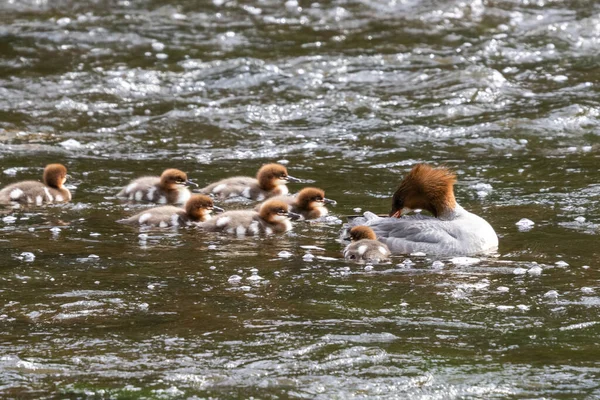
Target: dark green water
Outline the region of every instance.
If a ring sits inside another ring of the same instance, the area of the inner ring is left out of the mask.
[[[422,1],[244,2],[219,0],[172,2],[135,0],[118,2],[6,1],[0,4],[0,187],[21,179],[39,179],[45,163],[63,162],[71,173],[72,204],[4,211],[0,223],[0,398],[396,398],[401,399],[600,398],[599,232],[600,78],[600,4],[590,1]],[[288,235],[258,239],[239,239],[184,230],[140,232],[114,222],[145,207],[122,205],[113,195],[132,178],[176,167],[202,185],[233,174],[253,175],[262,163],[286,160],[290,173],[324,189],[339,204],[330,210],[333,218],[356,213],[355,208],[387,213],[395,186],[416,161],[447,165],[458,172],[457,198],[462,206],[488,219],[501,238],[497,256],[467,261],[400,256],[371,270],[342,260],[338,219],[316,224],[298,223]],[[536,222],[530,231],[520,231],[515,224],[523,217]],[[34,253],[33,262],[22,257],[24,251]]]

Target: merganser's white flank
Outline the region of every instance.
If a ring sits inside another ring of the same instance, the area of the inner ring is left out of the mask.
[[[67,178],[67,170],[65,166],[61,164],[50,164],[45,167],[43,175],[43,182],[33,181],[25,181],[14,183],[0,190],[0,204],[4,204],[17,203],[41,205],[45,203],[66,202],[71,200],[71,194],[69,190],[63,186]]]
[[[191,196],[191,193],[186,186],[199,186],[187,178],[187,174],[177,169],[167,169],[162,173],[160,177],[150,176],[138,178],[130,183],[117,194],[117,197],[132,201],[145,202],[149,202],[161,204],[185,204]]]
[[[354,260],[361,262],[370,262],[374,263],[386,261],[390,258],[390,251],[386,245],[377,240],[375,232],[370,227],[364,226],[354,226],[349,232],[351,243],[344,249],[344,258]]]
[[[275,196],[282,195],[287,195],[289,191],[286,185],[289,182],[300,182],[300,180],[289,175],[286,168],[282,165],[278,164],[267,164],[260,168],[257,174],[256,178],[240,176],[225,179],[211,184],[199,190],[200,193],[211,194],[222,199],[239,196],[258,201],[262,201]]]
[[[299,215],[289,211],[289,206],[284,202],[272,199],[264,203],[261,207],[259,211],[251,210],[244,210],[228,211],[209,221],[199,224],[199,228],[208,231],[219,232],[224,232],[241,236],[267,235],[275,233],[283,233],[291,229],[292,225],[289,219],[299,219]]]
[[[372,228],[380,241],[386,244],[392,252],[408,254],[416,252],[441,255],[467,255],[490,252],[498,247],[498,237],[489,223],[482,218],[465,210],[456,202],[453,189],[457,177],[445,167],[435,168],[425,164],[416,164],[402,181],[393,196],[391,216],[383,219],[368,211],[363,217],[354,219],[349,225],[366,225]],[[432,216],[404,214],[420,209],[430,212]]]
[[[271,198],[286,202],[289,205],[292,212],[299,214],[306,220],[316,219],[328,215],[328,210],[325,205],[330,204],[334,205],[338,203],[334,200],[326,198],[324,191],[318,188],[308,187],[303,189],[294,196],[278,196]],[[257,210],[261,206],[257,206]]]
[[[152,208],[141,212],[131,217],[117,221],[117,222],[130,225],[161,227],[167,227],[191,225],[210,220],[212,211],[223,212],[221,208],[214,206],[213,199],[205,195],[192,195],[185,205],[185,209],[170,205]]]

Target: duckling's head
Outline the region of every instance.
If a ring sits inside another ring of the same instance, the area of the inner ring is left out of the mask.
[[[50,164],[45,167],[43,175],[43,181],[45,185],[58,189],[62,187],[66,181],[67,177],[67,170],[65,166],[61,164]]]
[[[300,182],[300,180],[289,175],[285,166],[278,164],[267,164],[260,168],[257,174],[257,179],[260,187],[264,190],[272,190],[276,187],[280,185],[284,185],[290,182]]]
[[[161,175],[161,185],[168,189],[176,189],[183,186],[199,186],[187,178],[187,174],[177,169],[166,169]]]
[[[377,238],[375,233],[371,227],[359,225],[361,226],[356,226],[351,229],[349,233],[350,239],[352,241],[358,241],[363,239],[376,240]]]
[[[448,169],[444,167],[434,168],[426,164],[417,164],[401,182],[392,199],[392,209],[390,213],[391,217],[400,217],[405,214],[416,209],[422,209],[428,211],[436,217],[440,216],[456,207],[456,202],[453,190],[453,186],[456,182],[456,175]]]
[[[326,204],[336,204],[336,201],[329,199],[325,198],[324,191],[318,188],[309,187],[301,190],[298,194],[295,202],[297,207],[303,210],[311,210],[320,207],[322,207]]]
[[[219,212],[223,212],[223,209],[214,205],[213,200],[211,197],[204,195],[199,194],[197,195],[192,195],[186,203],[185,207],[186,213],[192,220],[198,221],[202,221],[206,219],[209,214],[213,211]]]
[[[273,199],[264,202],[260,208],[259,213],[260,217],[264,220],[270,223],[275,223],[285,221],[290,219],[295,220],[301,217],[300,215],[289,211],[289,205],[281,200]]]

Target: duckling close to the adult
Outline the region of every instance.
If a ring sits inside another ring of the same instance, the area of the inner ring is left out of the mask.
[[[117,222],[130,225],[160,227],[187,226],[210,220],[212,211],[223,212],[223,209],[214,205],[213,199],[205,195],[192,195],[183,208],[170,205],[152,208],[125,219],[119,220]]]
[[[69,190],[63,186],[67,178],[67,170],[65,166],[61,164],[50,164],[45,167],[43,175],[43,182],[35,181],[23,181],[11,184],[0,190],[0,204],[8,204],[13,203],[41,205],[45,203],[66,202],[71,201],[71,194]]]
[[[117,194],[118,198],[126,199],[132,201],[139,201],[156,203],[161,204],[185,204],[192,194],[186,186],[197,186],[197,184],[188,179],[187,174],[177,169],[167,169],[162,173],[160,177],[152,176],[141,177],[136,179],[130,183]]]
[[[207,231],[218,232],[224,232],[240,236],[251,235],[267,235],[275,233],[284,233],[292,228],[291,220],[299,219],[300,215],[291,212],[287,203],[273,199],[262,204],[259,211],[251,210],[240,210],[228,211],[209,221],[199,224],[199,228]]]
[[[287,186],[287,182],[300,182],[300,180],[289,175],[285,166],[278,164],[267,164],[260,168],[257,174],[256,178],[241,176],[224,179],[209,185],[199,190],[200,193],[211,194],[222,199],[239,196],[258,201],[262,201],[269,198],[280,195],[285,195],[289,193]]]
[[[308,187],[303,189],[294,196],[277,196],[272,198],[286,202],[290,206],[290,210],[293,212],[301,215],[303,219],[308,220],[317,219],[328,214],[327,204],[334,205],[338,203],[334,200],[326,198],[323,190],[313,187]]]
[[[350,259],[358,261],[373,262],[380,262],[387,261],[391,255],[390,251],[386,245],[378,241],[375,232],[370,228],[366,226],[355,226],[350,230],[349,234],[351,242],[345,249],[343,254],[346,259]]]

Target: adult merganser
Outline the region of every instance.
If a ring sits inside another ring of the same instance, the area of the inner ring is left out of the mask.
[[[207,231],[211,231],[215,232],[220,231],[240,236],[279,233],[283,233],[293,228],[289,219],[299,219],[299,215],[289,211],[288,203],[273,199],[265,202],[261,207],[260,211],[250,210],[242,210],[228,211],[209,221],[199,224],[199,228]]]
[[[456,175],[444,167],[434,168],[426,164],[416,164],[402,181],[393,196],[390,217],[382,218],[370,212],[351,221],[350,225],[366,225],[372,228],[380,241],[386,244],[393,253],[409,253],[422,252],[427,254],[450,255],[458,254],[467,255],[494,251],[498,245],[498,237],[489,223],[482,218],[465,210],[456,202],[453,189],[456,179]],[[430,212],[433,216],[426,216],[420,214],[405,216],[408,212],[420,209]]]
[[[123,224],[144,226],[165,227],[180,226],[191,225],[212,219],[210,214],[212,211],[221,212],[224,210],[214,205],[213,199],[205,195],[192,195],[185,205],[185,209],[170,205],[152,208],[141,212],[131,217],[116,221]]]
[[[63,186],[67,178],[67,170],[65,166],[61,164],[50,164],[45,167],[43,175],[43,182],[33,181],[23,181],[11,184],[0,190],[0,203],[3,204],[17,203],[42,205],[43,203],[66,202],[71,200],[71,194],[69,190]]]
[[[134,201],[140,201],[151,202],[161,204],[185,204],[190,197],[191,193],[186,186],[199,186],[187,178],[187,174],[177,169],[167,169],[162,173],[160,177],[151,176],[141,177],[136,179],[130,183],[117,194],[117,197]]]
[[[349,237],[351,242],[345,249],[343,253],[345,258],[359,261],[372,262],[378,262],[387,261],[390,256],[390,251],[386,245],[377,240],[375,232],[369,226],[354,226],[349,233]]]
[[[300,182],[300,180],[289,175],[286,168],[282,165],[278,164],[267,164],[260,168],[257,174],[256,178],[240,176],[225,179],[211,184],[199,190],[200,193],[208,194],[212,194],[222,199],[230,197],[241,196],[250,199],[260,201],[279,195],[284,195],[288,194],[288,189],[286,185],[289,182]]]
[[[325,197],[324,191],[318,188],[308,187],[303,189],[294,196],[278,196],[271,198],[286,202],[289,205],[292,212],[299,214],[306,220],[315,219],[328,215],[328,210],[324,205],[329,204],[336,205],[336,201]],[[257,209],[261,206],[259,205]]]

